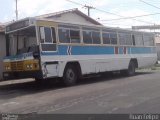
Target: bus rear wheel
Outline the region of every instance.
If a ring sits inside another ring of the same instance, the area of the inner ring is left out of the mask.
[[[130,61],[129,65],[127,70],[122,70],[121,73],[123,75],[130,76],[134,76],[135,74],[136,66],[134,62],[132,61]]]
[[[72,86],[76,84],[78,77],[78,73],[76,69],[73,65],[67,65],[64,71],[63,78],[63,82],[65,85],[66,86]]]
[[[131,61],[128,68],[127,74],[128,76],[132,76],[135,75],[135,69],[136,71],[135,63],[132,61]]]

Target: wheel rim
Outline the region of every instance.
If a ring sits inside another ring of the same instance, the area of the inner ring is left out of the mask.
[[[72,69],[68,69],[66,73],[66,76],[67,80],[71,82],[75,80],[75,74],[73,70]]]

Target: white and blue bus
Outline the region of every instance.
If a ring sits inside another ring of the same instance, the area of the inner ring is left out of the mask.
[[[4,59],[4,66],[5,70],[3,74],[4,79],[11,79],[34,78],[38,81],[43,79],[59,77],[63,79],[63,82],[67,85],[72,85],[76,83],[78,79],[79,79],[85,75],[104,72],[109,71],[120,71],[130,76],[135,74],[135,68],[142,68],[151,66],[155,64],[157,60],[157,56],[155,44],[154,39],[154,34],[146,32],[142,32],[123,29],[117,28],[113,28],[101,26],[78,24],[68,23],[57,21],[44,20],[40,19],[32,18],[27,18],[22,20],[12,23],[6,26],[7,53],[6,57]]]

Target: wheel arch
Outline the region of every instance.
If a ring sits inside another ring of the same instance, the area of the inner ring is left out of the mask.
[[[66,63],[64,70],[65,70],[67,66],[72,65],[75,67],[78,73],[78,77],[79,79],[82,78],[82,73],[80,63],[77,61],[70,61]],[[64,74],[64,71],[63,72]]]

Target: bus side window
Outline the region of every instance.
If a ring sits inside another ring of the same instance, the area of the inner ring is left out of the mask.
[[[136,36],[132,35],[132,39],[134,47],[136,45],[135,42],[135,37]]]
[[[71,43],[80,43],[80,31],[78,30],[70,30],[70,35]]]
[[[112,44],[117,44],[117,34],[115,33],[110,33],[111,43]]]
[[[133,41],[132,38],[131,33],[127,33],[126,36],[126,45],[133,45]]]
[[[134,35],[135,37],[135,44],[139,46],[143,46],[144,45],[143,42],[143,38],[142,34],[136,34]]]
[[[119,39],[120,46],[121,45],[126,45],[126,38],[125,33],[118,33]]]
[[[147,46],[153,46],[154,44],[154,39],[152,35],[145,35],[143,36],[144,40],[144,45]]]
[[[53,27],[40,27],[40,37],[41,43],[42,51],[56,51],[57,47],[56,48],[56,44],[53,43],[56,43],[56,37],[55,28]]]
[[[97,32],[93,31],[92,34],[93,44],[100,44],[101,43],[100,32]]]
[[[56,43],[56,35],[55,28],[54,27],[50,28],[52,29],[52,33],[53,43]]]
[[[151,46],[154,46],[155,44],[155,36],[153,34],[151,37]]]
[[[45,27],[44,26],[45,36],[45,43],[52,43],[53,42],[52,39],[52,35],[51,28]]]
[[[110,35],[109,33],[103,33],[102,36],[103,40],[103,44],[111,44]]]
[[[50,27],[40,27],[40,35],[41,43],[52,43],[53,42],[52,39],[52,32]]]
[[[59,36],[59,41],[62,43],[70,43],[70,38],[69,35],[70,37],[69,33],[69,29],[58,28],[60,29],[58,30]]]
[[[83,42],[87,44],[92,44],[92,32],[90,31],[83,31]]]
[[[41,41],[39,42],[44,43],[45,41],[45,36],[44,27],[40,27],[40,39]]]

